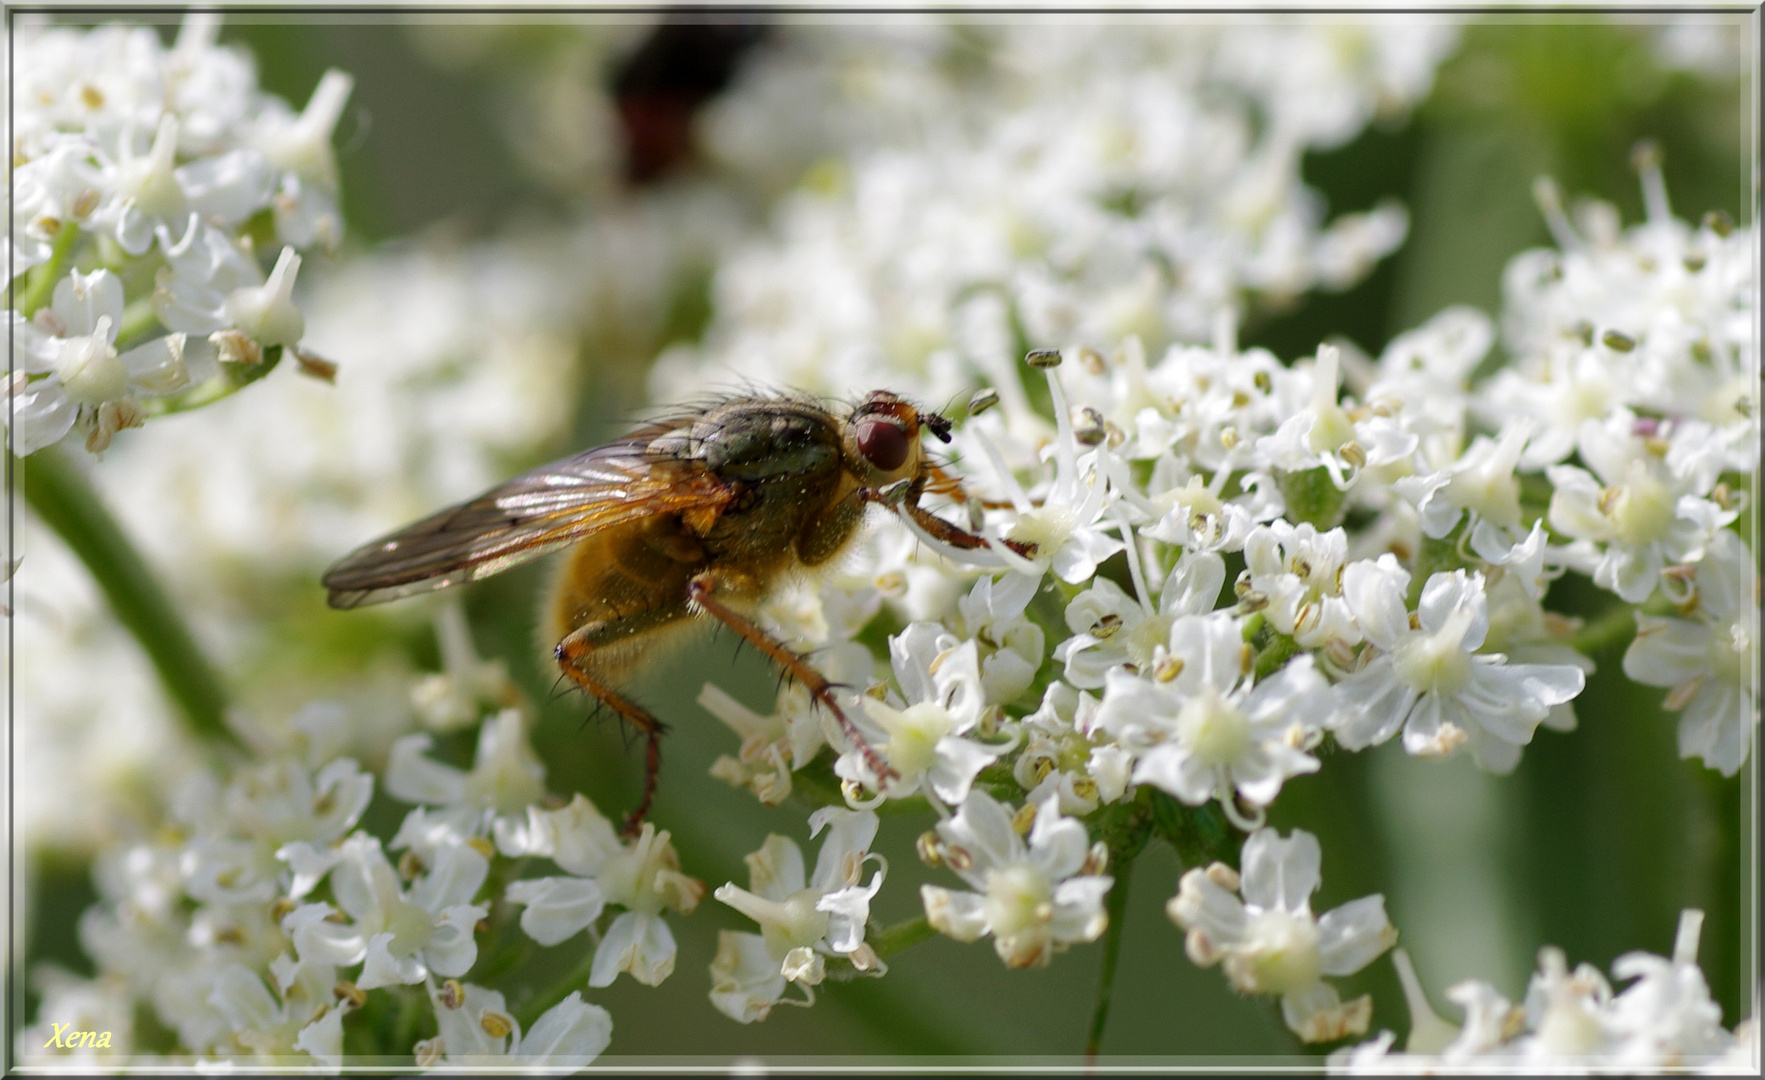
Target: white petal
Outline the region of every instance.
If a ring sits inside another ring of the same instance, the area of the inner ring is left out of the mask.
[[[1360,970],[1395,943],[1397,935],[1385,913],[1382,895],[1373,895],[1348,902],[1326,913],[1318,919],[1318,949],[1322,973],[1333,976],[1349,975]]]
[[[814,812],[809,819],[812,839],[831,824],[831,829],[819,852],[810,885],[824,891],[850,885],[842,873],[850,858],[860,860],[865,856],[878,831],[879,819],[872,811],[854,811],[839,807],[825,807]]]
[[[340,1069],[342,1056],[342,1031],[343,1011],[338,1008],[327,1008],[321,1012],[320,1016],[301,1029],[294,1041],[293,1047],[312,1056],[328,1069]]]
[[[1192,806],[1198,806],[1212,798],[1215,785],[1214,769],[1198,760],[1181,742],[1164,742],[1141,754],[1132,774],[1134,784],[1148,783]]]
[[[385,788],[389,794],[405,802],[433,805],[449,805],[459,802],[463,796],[466,773],[459,769],[436,762],[424,755],[433,743],[431,736],[419,733],[400,738],[392,746],[385,775]]]
[[[58,381],[52,378],[30,383],[10,395],[11,402],[10,433],[13,452],[20,456],[28,455],[60,441],[71,429],[77,417],[77,407],[68,397]],[[0,409],[7,404],[5,397],[0,395]],[[0,410],[0,420],[6,419],[4,412]]]
[[[430,941],[421,951],[429,967],[435,974],[445,977],[457,977],[466,974],[476,960],[478,951],[474,936],[476,924],[488,914],[488,906],[461,904],[444,909],[436,923]]]
[[[488,859],[472,845],[461,843],[438,848],[434,856],[434,864],[409,889],[409,900],[433,914],[445,908],[468,903],[485,881],[489,868]]]
[[[1671,687],[1706,674],[1708,669],[1708,648],[1711,630],[1708,626],[1680,619],[1655,617],[1637,613],[1637,633],[1623,657],[1624,674],[1634,681],[1652,686]]]
[[[592,924],[602,913],[605,902],[599,886],[590,879],[567,877],[549,877],[511,882],[504,894],[508,901],[526,906],[519,922],[523,931],[541,945],[549,946],[561,943]]]
[[[595,954],[588,986],[598,988],[610,985],[621,971],[628,971],[639,982],[652,986],[660,985],[674,969],[676,945],[668,926],[659,916],[641,912],[627,911],[619,916],[609,928]]]
[[[182,361],[187,335],[175,333],[158,338],[120,354],[119,360],[128,372],[131,385],[140,391],[151,394],[167,394],[183,388],[189,384],[189,375]]]
[[[347,966],[360,962],[366,954],[367,943],[356,926],[331,920],[334,909],[328,903],[305,904],[283,918],[281,928],[290,938],[302,962]]]
[[[955,891],[931,885],[922,885],[921,890],[922,902],[929,922],[934,929],[958,941],[971,942],[982,936],[987,930],[984,899],[979,894],[963,891]]]
[[[388,949],[394,935],[388,932],[374,935],[369,939],[364,966],[361,974],[355,981],[359,989],[369,990],[387,986],[419,983],[426,977],[427,970],[422,962],[415,957],[395,958]]]
[[[947,804],[956,804],[966,798],[975,777],[985,767],[1014,748],[1014,743],[991,745],[956,737],[945,737],[937,743],[935,759],[925,775],[935,793]]]
[[[1282,839],[1272,827],[1256,830],[1246,841],[1241,856],[1242,895],[1246,904],[1265,909],[1278,908],[1292,913],[1309,909],[1309,897],[1320,884],[1321,848],[1315,836],[1296,828],[1288,839]]]
[[[553,1066],[562,1069],[580,1069],[600,1055],[610,1042],[612,1027],[611,1015],[602,1007],[583,1002],[579,991],[573,991],[568,997],[541,1015],[521,1039],[516,1053],[525,1060],[524,1064]]]
[[[786,988],[786,981],[781,973],[779,961],[770,954],[760,935],[719,930],[719,947],[710,969],[712,984],[710,1000],[719,1011],[740,1023],[750,1023],[765,1019]]]
[[[304,841],[287,843],[275,853],[277,858],[288,864],[294,874],[287,894],[293,899],[300,899],[310,892],[338,862],[342,856],[337,850],[329,847],[319,848]]]

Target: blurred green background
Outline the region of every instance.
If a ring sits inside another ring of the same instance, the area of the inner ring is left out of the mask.
[[[1668,953],[1681,907],[1707,911],[1700,959],[1730,1028],[1751,1009],[1751,768],[1732,781],[1676,756],[1675,719],[1656,709],[1661,692],[1627,685],[1619,671],[1622,643],[1600,656],[1572,734],[1541,731],[1513,776],[1485,776],[1463,759],[1440,764],[1406,758],[1395,748],[1329,756],[1321,773],[1289,782],[1271,823],[1318,833],[1325,858],[1317,911],[1379,891],[1441,1014],[1459,1019],[1440,991],[1462,978],[1484,977],[1518,1000],[1541,944],[1604,968],[1628,950]],[[1310,353],[1324,336],[1345,335],[1375,356],[1392,336],[1456,302],[1498,312],[1500,269],[1514,253],[1549,241],[1530,191],[1535,175],[1554,174],[1566,193],[1613,201],[1629,224],[1642,216],[1629,151],[1644,136],[1662,144],[1668,191],[1681,218],[1720,208],[1742,224],[1753,220],[1752,120],[1745,76],[1707,79],[1659,67],[1642,26],[1587,19],[1513,17],[1470,24],[1429,100],[1406,122],[1305,160],[1305,175],[1337,214],[1397,196],[1411,211],[1409,241],[1360,285],[1342,294],[1319,294],[1245,327],[1244,338],[1289,359]],[[524,172],[499,128],[506,79],[572,43],[569,25],[481,26],[495,40],[473,64],[437,65],[413,44],[412,16],[289,17],[230,13],[222,37],[254,52],[265,88],[299,105],[329,66],[352,72],[357,85],[338,135],[350,251],[437,229],[476,238],[519,220],[568,219],[590,199]],[[670,920],[681,946],[675,974],[657,990],[626,980],[588,995],[616,1019],[610,1055],[1078,1054],[1089,1022],[1100,949],[1077,947],[1043,971],[1008,972],[985,944],[964,946],[939,938],[899,956],[885,980],[826,986],[814,1010],[777,1008],[765,1023],[742,1027],[711,1009],[705,972],[720,928],[751,929],[744,919],[709,898],[694,916]],[[725,642],[708,642],[638,685],[636,695],[672,725],[654,821],[673,832],[686,869],[710,886],[747,879],[740,857],[775,831],[808,845],[801,807],[764,808],[705,772],[736,738],[693,703],[704,670],[750,706],[769,712],[775,674]],[[1235,997],[1218,972],[1195,969],[1163,911],[1181,870],[1173,853],[1155,842],[1137,864],[1105,1053],[1124,1055],[1300,1054],[1271,1003]],[[466,605],[481,651],[501,658],[545,711],[535,737],[555,791],[583,790],[612,815],[635,802],[642,760],[610,722],[588,721],[579,698],[552,698],[554,676],[532,645],[532,614],[544,571],[528,566],[471,588]],[[575,430],[536,461],[606,439],[641,405],[642,368],[671,338],[696,334],[707,302],[702,278],[658,338],[586,347]],[[28,956],[90,971],[73,940],[74,919],[93,895],[78,861],[48,862]],[[885,924],[915,914],[919,881],[944,880],[915,859],[912,843],[931,818],[886,818],[878,845],[891,869],[875,913]],[[359,616],[328,613],[316,581],[295,610],[277,612],[294,635],[359,641]],[[1375,994],[1375,1028],[1409,1029],[1392,967],[1382,959],[1341,989]],[[1562,584],[1552,606],[1589,615],[1604,601]],[[420,619],[401,638],[419,666],[437,662]],[[403,809],[379,795],[367,825],[390,833]],[[559,972],[576,963],[581,940],[553,949]],[[652,183],[679,183],[692,162]]]

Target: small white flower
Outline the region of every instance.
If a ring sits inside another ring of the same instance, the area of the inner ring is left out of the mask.
[[[1539,951],[1539,972],[1531,979],[1522,1008],[1517,1007],[1491,985],[1478,979],[1451,986],[1446,996],[1466,1010],[1463,1028],[1454,1028],[1432,1015],[1406,961],[1399,964],[1415,1021],[1405,1054],[1390,1053],[1395,1037],[1386,1031],[1378,1040],[1331,1055],[1333,1071],[1407,1073],[1494,1071],[1643,1073],[1667,1070],[1721,1072],[1743,1037],[1741,1028],[1731,1034],[1720,1026],[1721,1014],[1695,961],[1703,913],[1690,908],[1682,913],[1671,959],[1636,952],[1623,955],[1612,965],[1615,978],[1638,980],[1617,996],[1598,970],[1585,963],[1570,971],[1561,950],[1548,946]]]
[[[1186,933],[1186,953],[1201,967],[1221,963],[1229,982],[1241,993],[1281,995],[1285,1024],[1308,1043],[1330,1041],[1365,1032],[1371,1015],[1370,995],[1344,1003],[1323,976],[1344,976],[1358,971],[1395,943],[1397,935],[1385,916],[1382,895],[1362,897],[1315,918],[1308,901],[1320,882],[1321,850],[1314,836],[1299,829],[1283,841],[1273,829],[1259,829],[1245,841],[1241,857],[1242,875],[1220,862],[1183,874],[1177,895],[1167,904],[1167,913]]]
[[[904,709],[866,696],[861,702],[863,711],[851,717],[861,733],[898,776],[883,785],[857,747],[845,751],[834,765],[837,776],[880,792],[884,798],[901,798],[922,790],[949,805],[961,802],[980,770],[1015,747],[1013,742],[991,744],[964,737],[977,726],[988,708],[978,666],[978,650],[973,640],[957,644],[940,624],[914,623],[889,640],[894,672],[906,700]]]
[[[1595,475],[1575,466],[1553,466],[1546,471],[1555,487],[1549,513],[1550,526],[1581,543],[1565,550],[1573,566],[1592,574],[1595,583],[1634,604],[1651,596],[1666,565],[1698,561],[1718,530],[1734,520],[1739,510],[1726,508],[1707,498],[1724,464],[1719,445],[1708,439],[1709,426],[1697,423],[1666,426],[1641,436],[1654,425],[1638,421],[1628,410],[1619,410],[1607,422],[1585,421],[1579,430],[1578,451]]]
[[[1109,920],[1101,904],[1114,880],[1093,870],[1101,855],[1087,850],[1084,825],[1060,814],[1056,799],[1044,800],[1037,809],[1027,842],[1014,829],[1011,813],[988,795],[973,790],[964,801],[956,817],[938,823],[939,856],[976,891],[961,892],[930,885],[920,887],[927,918],[936,930],[966,943],[991,933],[997,954],[1011,967],[1046,966],[1056,952],[1075,942],[1093,941],[1102,934]]]
[[[358,832],[341,845],[338,861],[329,878],[339,908],[349,921],[336,922],[329,904],[304,904],[282,920],[303,962],[316,961],[347,965],[366,961],[356,984],[363,990],[422,981],[432,972],[447,977],[464,975],[476,960],[475,925],[488,914],[489,906],[470,903],[488,874],[488,858],[472,844],[461,843],[439,848],[406,890],[376,838]]]
[[[1284,381],[1309,380],[1307,404],[1289,414],[1274,434],[1257,439],[1256,450],[1269,465],[1289,473],[1323,467],[1337,488],[1346,489],[1364,468],[1377,468],[1407,459],[1417,447],[1418,439],[1393,418],[1360,408],[1351,401],[1338,403],[1341,355],[1336,346],[1320,346],[1315,364],[1307,371],[1296,366]]]
[[[1133,782],[1149,783],[1193,806],[1217,797],[1227,815],[1247,829],[1260,826],[1261,810],[1274,800],[1286,778],[1318,770],[1318,761],[1305,751],[1318,742],[1328,700],[1326,685],[1307,654],[1291,661],[1271,677],[1257,682],[1248,666],[1251,654],[1236,620],[1226,612],[1180,618],[1172,625],[1168,650],[1161,649],[1145,676],[1133,676],[1119,669],[1111,672],[1095,723],[1136,754]],[[1246,820],[1234,801],[1240,796],[1253,807],[1254,816]]]
[[[442,1063],[456,1067],[507,1068],[552,1072],[580,1071],[602,1053],[611,1040],[612,1019],[604,1008],[584,1002],[578,990],[544,1012],[525,1033],[499,992],[468,983],[453,984],[442,990],[430,979],[428,990],[437,1021],[438,1034],[413,1048],[419,1066],[427,1069]]]
[[[1706,765],[1732,777],[1746,761],[1758,721],[1754,676],[1757,669],[1759,575],[1747,546],[1736,533],[1725,529],[1718,533],[1704,560],[1695,567],[1695,620],[1637,614],[1637,633],[1623,659],[1624,674],[1641,684],[1671,688],[1664,707],[1682,713],[1678,729],[1681,758],[1702,757]]]
[[[247,1052],[264,1057],[286,1057],[297,1051],[307,1053],[328,1069],[338,1069],[342,1062],[342,1020],[348,1006],[332,992],[336,982],[335,969],[328,964],[304,962],[297,964],[284,954],[273,967],[274,993],[259,974],[238,963],[228,965],[216,973],[206,1002],[224,1016],[232,1031],[232,1040]]]
[[[881,886],[887,867],[879,869],[867,884],[862,879],[863,863],[874,857],[867,851],[879,825],[875,813],[830,807],[816,811],[810,818],[811,837],[832,826],[819,854],[813,876],[805,881],[803,857],[795,842],[770,834],[760,850],[745,857],[750,871],[750,892],[727,883],[716,890],[714,897],[760,923],[761,935],[722,931],[712,968],[712,1004],[731,1018],[744,1023],[764,1019],[774,1005],[781,1003],[788,983],[800,983],[808,994],[804,1004],[813,1002],[812,988],[825,978],[825,956],[847,957],[860,970],[880,974],[887,969],[863,941],[871,901]]]
[[[506,664],[503,660],[485,660],[478,655],[462,606],[457,599],[449,599],[437,606],[433,617],[443,671],[420,678],[411,691],[412,703],[425,726],[434,731],[448,731],[463,727],[481,718],[487,706],[510,706],[519,700],[519,691],[509,679]]]
[[[1446,468],[1425,476],[1404,477],[1393,484],[1394,490],[1417,505],[1423,534],[1434,539],[1446,537],[1467,513],[1474,527],[1483,522],[1513,534],[1523,526],[1519,501],[1520,487],[1515,473],[1531,428],[1530,422],[1520,421],[1508,424],[1494,441],[1479,435],[1466,452]]]
[[[1342,590],[1342,572],[1348,560],[1347,533],[1340,527],[1321,533],[1310,523],[1292,524],[1281,520],[1258,526],[1243,543],[1248,589],[1267,602],[1261,609],[1270,624],[1305,648],[1324,648],[1337,641],[1348,647],[1358,643],[1361,635]]]
[[[1013,776],[1027,793],[1027,802],[1038,803],[1055,797],[1062,813],[1079,817],[1090,813],[1104,802],[1113,802],[1125,794],[1132,757],[1111,742],[1096,743],[1103,737],[1094,731],[1097,698],[1058,680],[1049,684],[1038,710],[1022,719],[1018,727],[1026,743],[1013,762]]]
[[[1328,725],[1344,747],[1357,750],[1386,741],[1401,730],[1406,751],[1419,756],[1444,756],[1466,742],[1479,765],[1496,773],[1512,770],[1538,725],[1554,707],[1579,695],[1586,681],[1580,667],[1557,664],[1510,664],[1505,656],[1477,654],[1488,632],[1488,608],[1481,575],[1459,571],[1431,576],[1423,591],[1413,627],[1402,599],[1410,576],[1387,554],[1376,562],[1354,562],[1344,570],[1343,591],[1370,646],[1372,658],[1334,687],[1337,710]]]
[[[704,894],[704,883],[680,873],[678,856],[666,831],[659,832],[647,821],[636,839],[622,845],[611,824],[590,801],[578,793],[567,806],[549,812],[530,805],[524,821],[501,819],[495,826],[497,850],[511,857],[534,855],[550,858],[572,877],[531,879],[532,885],[522,882],[511,899],[530,905],[521,923],[540,942],[562,941],[597,920],[604,904],[623,908],[599,939],[589,980],[590,987],[609,986],[622,970],[651,987],[660,984],[673,970],[677,945],[661,913],[669,908],[684,914],[692,912]]]
[[[532,749],[527,734],[527,724],[520,710],[510,708],[486,719],[481,727],[473,767],[469,771],[436,762],[423,754],[433,743],[433,737],[422,733],[401,737],[392,748],[385,775],[386,792],[405,802],[443,808],[439,816],[450,822],[462,837],[483,836],[492,831],[495,821],[516,818],[545,796],[544,768]]]
[[[1012,491],[1017,513],[1003,538],[1035,547],[1034,554],[1026,560],[997,545],[1015,571],[994,584],[994,592],[1028,601],[1049,569],[1067,583],[1082,583],[1095,575],[1098,564],[1123,547],[1122,541],[1106,534],[1117,523],[1107,515],[1111,499],[1107,472],[1099,465],[1108,448],[1101,446],[1081,454],[1056,369],[1046,371],[1056,419],[1056,437],[1043,453],[1055,461],[1055,475],[1039,504],[1032,504],[1008,472],[1000,477]]]
[[[1213,610],[1224,582],[1224,562],[1218,554],[1207,551],[1186,553],[1178,559],[1160,592],[1158,613],[1152,614],[1107,578],[1097,578],[1066,607],[1065,620],[1073,635],[1056,647],[1054,659],[1065,663],[1065,677],[1073,686],[1085,689],[1101,688],[1109,671],[1121,669],[1134,673],[1150,670],[1157,650],[1166,644],[1171,626],[1179,616],[1202,614]]]
[[[88,274],[72,273],[55,286],[51,303],[29,321],[9,312],[12,336],[17,346],[18,369],[5,391],[11,413],[11,435],[15,453],[27,454],[58,441],[78,425],[94,453],[105,448],[116,431],[139,424],[144,416],[134,397],[170,394],[189,383],[183,359],[186,338],[181,334],[166,335],[120,353],[114,345],[124,316],[124,289],[113,272],[101,269]]]

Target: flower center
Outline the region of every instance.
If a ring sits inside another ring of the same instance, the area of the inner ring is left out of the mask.
[[[1420,692],[1451,696],[1463,689],[1470,681],[1473,669],[1472,655],[1461,646],[1472,620],[1472,612],[1466,607],[1452,612],[1438,633],[1414,633],[1394,651],[1394,671],[1401,680]]]
[[[395,956],[409,956],[428,944],[433,934],[434,918],[421,907],[402,901],[395,901],[385,928],[393,933],[393,938],[387,949]]]
[[[932,702],[922,702],[899,712],[889,710],[884,725],[890,736],[886,752],[889,762],[905,776],[921,775],[935,760],[937,744],[954,726],[947,710]]]
[[[997,937],[1005,938],[1051,921],[1053,916],[1052,887],[1045,875],[1032,865],[1015,863],[992,871],[987,876],[984,910],[988,925]]]
[[[101,315],[91,336],[64,339],[55,361],[55,372],[71,400],[83,405],[97,405],[123,397],[127,389],[128,373],[109,341],[110,318]]]
[[[1208,685],[1182,705],[1176,724],[1178,736],[1198,759],[1211,766],[1225,765],[1239,760],[1251,745],[1251,734],[1247,720],[1242,711],[1218,693],[1214,686]]]
[[[1655,542],[1667,533],[1675,518],[1675,496],[1666,485],[1651,475],[1641,462],[1634,462],[1623,486],[1613,490],[1606,514],[1613,523],[1616,538],[1626,544],[1641,546]]]
[[[1075,524],[1075,516],[1070,508],[1051,504],[1021,513],[1007,534],[1008,539],[1035,545],[1038,558],[1044,565],[1066,544]]]
[[[817,911],[815,906],[822,894],[817,889],[805,889],[791,895],[781,902],[769,905],[764,918],[754,916],[761,923],[762,935],[771,954],[781,956],[794,948],[812,945],[826,934],[829,918],[828,913]]]
[[[1279,994],[1305,989],[1317,983],[1321,974],[1317,928],[1311,919],[1294,915],[1279,909],[1272,909],[1260,913],[1251,919],[1246,935],[1247,980],[1254,979],[1256,992]]]

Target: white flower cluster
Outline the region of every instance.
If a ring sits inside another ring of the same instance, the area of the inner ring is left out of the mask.
[[[336,248],[342,227],[336,204],[338,176],[330,141],[353,85],[348,75],[328,71],[300,114],[258,89],[251,59],[241,51],[217,46],[218,16],[190,15],[169,50],[152,29],[105,26],[90,31],[23,24],[9,40],[12,162],[5,188],[12,214],[3,256],[19,307],[5,314],[17,352],[6,401],[13,452],[27,455],[77,431],[93,453],[104,450],[118,430],[142,424],[149,413],[199,404],[256,377],[285,350],[294,351],[306,370],[326,376],[330,365],[298,350],[305,322],[291,295],[305,247]],[[266,277],[262,261],[279,250]]]
[[[420,1066],[490,1064],[507,1057],[535,1067],[577,1068],[594,1059],[610,1041],[612,1022],[604,1008],[582,1001],[578,983],[524,1027],[499,993],[465,980],[482,964],[492,906],[518,907],[520,932],[542,946],[556,946],[586,931],[592,947],[587,986],[606,987],[622,972],[655,986],[673,971],[676,947],[663,912],[691,912],[703,895],[703,884],[682,874],[668,834],[649,825],[627,843],[581,794],[566,805],[549,798],[521,709],[509,708],[484,718],[473,768],[458,769],[429,759],[430,735],[414,734],[395,742],[381,782],[388,795],[415,805],[388,843],[358,826],[377,785],[375,776],[338,751],[352,738],[349,710],[316,704],[301,711],[283,737],[252,731],[258,755],[223,784],[200,766],[177,778],[170,829],[104,849],[94,868],[101,900],[80,919],[80,940],[100,971],[91,981],[44,969],[38,1024],[19,1033],[18,1053],[43,1061],[45,1028],[104,1019],[111,1053],[132,1053],[133,1008],[145,1004],[193,1061],[314,1059],[334,1069],[342,1064],[344,1019],[357,1010],[387,1007],[410,986],[432,1007],[439,1035],[388,1051],[412,1053]],[[534,858],[554,862],[563,875],[508,879]],[[499,949],[520,948],[511,925],[488,941]]]
[[[1328,347],[1288,367],[1261,349],[1238,350],[1227,327],[1212,347],[1170,345],[1155,364],[1133,336],[1104,352],[1085,343],[1028,354],[1044,374],[1053,423],[1030,404],[1033,388],[1008,370],[977,396],[950,449],[967,492],[942,506],[990,541],[985,552],[961,553],[883,516],[860,550],[819,584],[795,587],[760,613],[787,642],[825,655],[866,753],[795,691],[781,693],[777,716],[762,719],[708,685],[701,701],[744,736],[743,752],[716,772],[777,803],[826,744],[850,806],[922,798],[946,818],[923,853],[963,875],[976,893],[924,890],[930,924],[964,941],[991,931],[1007,963],[1046,963],[1055,946],[1101,933],[1108,878],[1083,875],[1056,835],[1136,805],[1151,788],[1191,808],[1212,802],[1241,830],[1258,830],[1287,778],[1319,770],[1322,742],[1353,752],[1397,738],[1411,756],[1471,755],[1485,770],[1510,772],[1541,725],[1569,731],[1591,662],[1570,645],[1579,624],[1546,608],[1552,581],[1574,571],[1614,594],[1622,621],[1644,600],[1680,617],[1641,612],[1624,671],[1636,681],[1673,688],[1667,706],[1682,709],[1681,751],[1732,775],[1750,753],[1755,715],[1756,569],[1734,523],[1755,464],[1752,239],[1713,219],[1695,230],[1666,216],[1658,175],[1645,160],[1644,183],[1659,216],[1629,233],[1563,234],[1566,250],[1521,255],[1509,271],[1508,366],[1473,380],[1497,339],[1492,321],[1472,309],[1450,309],[1369,360]],[[1207,928],[1191,955],[1226,961],[1234,986],[1285,994],[1288,1025],[1310,1040],[1364,1032],[1368,1016],[1310,981],[1254,975],[1241,914],[1203,923],[1204,878],[1190,874],[1178,903],[1185,926]],[[883,679],[852,640],[878,611],[906,624],[889,638],[891,678]],[[1307,888],[1281,901],[1245,901],[1298,920]],[[1246,847],[1245,881],[1274,840],[1265,830]],[[1221,866],[1212,887],[1230,892],[1235,873]]]
[[[750,65],[748,78],[712,107],[704,126],[707,144],[747,175],[785,172],[797,186],[775,213],[776,240],[752,245],[725,262],[714,285],[717,315],[701,347],[680,349],[659,361],[651,384],[667,399],[693,383],[749,377],[819,393],[861,393],[885,370],[897,391],[940,402],[978,377],[1003,381],[1016,335],[1033,347],[1138,336],[1151,347],[1206,338],[1220,312],[1352,284],[1404,239],[1408,218],[1392,203],[1324,223],[1322,200],[1299,181],[1300,156],[1309,148],[1339,145],[1379,114],[1403,109],[1428,91],[1435,66],[1457,39],[1447,22],[1342,26],[1123,25],[1075,18],[980,28],[929,22],[793,30]],[[777,115],[804,116],[808,130],[761,128]],[[808,100],[828,103],[816,111],[783,105]]]
[[[1448,988],[1445,996],[1466,1011],[1462,1028],[1444,1022],[1434,1014],[1406,958],[1398,962],[1413,1023],[1404,1051],[1394,1053],[1395,1035],[1387,1030],[1372,1042],[1335,1051],[1330,1058],[1332,1072],[1406,1075],[1505,1072],[1692,1072],[1718,1074],[1758,1072],[1757,1043],[1750,1020],[1731,1032],[1721,1026],[1721,1010],[1711,997],[1697,958],[1703,912],[1683,911],[1670,958],[1635,951],[1616,958],[1612,968],[1614,979],[1636,981],[1619,993],[1595,967],[1583,963],[1571,971],[1561,950],[1547,946],[1539,953],[1539,970],[1530,981],[1522,1003],[1517,1007],[1486,981],[1472,980]]]

